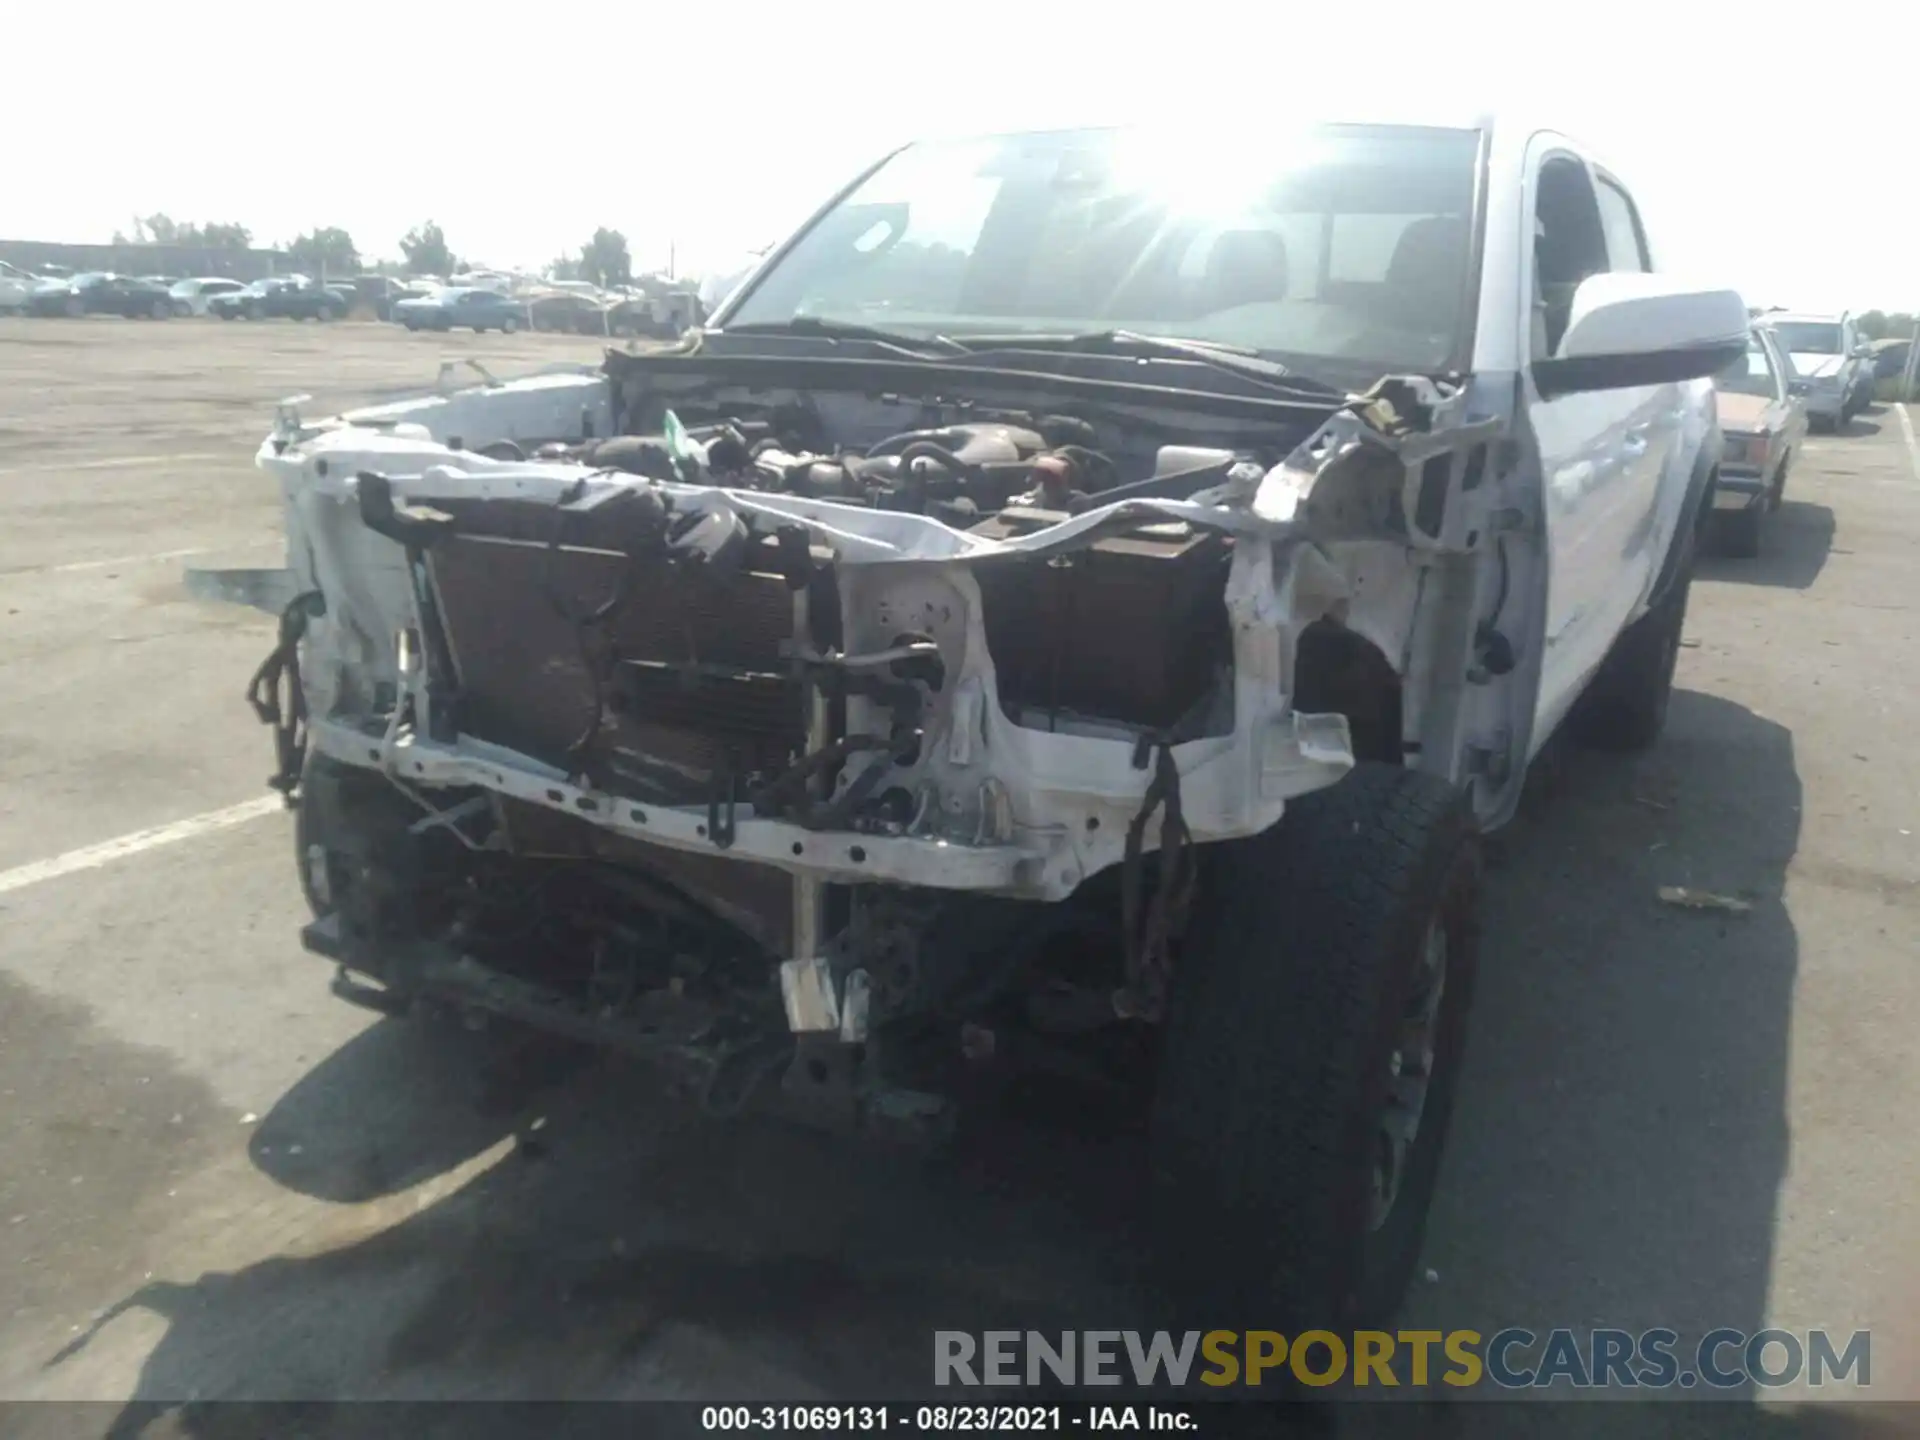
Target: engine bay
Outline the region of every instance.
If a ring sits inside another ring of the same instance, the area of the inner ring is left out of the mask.
[[[1459,436],[1425,435],[1447,395],[1403,383],[1373,404],[1298,404],[1104,382],[1083,389],[979,371],[908,377],[752,356],[756,374],[694,355],[608,355],[605,369],[469,387],[306,425],[287,412],[260,457],[280,477],[319,607],[304,628],[304,677],[318,743],[354,764],[407,765],[415,783],[482,784],[504,809],[523,802],[689,861],[755,862],[814,879],[868,878],[1055,899],[1120,861],[1160,755],[1175,757],[1187,822],[1201,838],[1232,837],[1271,823],[1288,794],[1325,783],[1352,760],[1343,715],[1297,712],[1291,673],[1302,634],[1316,622],[1375,652],[1373,674],[1409,643],[1416,600],[1404,558],[1417,500],[1474,464]]]
[[[653,433],[542,442],[493,441],[476,452],[498,462],[573,466],[642,483],[539,500],[440,494],[431,503],[446,525],[425,551],[434,607],[458,682],[461,732],[527,754],[624,798],[671,805],[735,804],[809,828],[892,834],[933,822],[911,774],[969,656],[958,595],[884,599],[848,621],[860,580],[839,565],[832,541],[792,524],[693,503],[679,486],[709,487],[921,516],[989,542],[1035,534],[1119,498],[1181,499],[1224,483],[1236,464],[1259,463],[1249,453],[1174,444],[1155,447],[1141,476],[1099,446],[1096,425],[1074,416],[1011,414],[955,421],[852,444],[838,441],[804,399],[685,425],[672,410]],[[1129,738],[1178,730],[1191,737],[1229,726],[1232,643],[1224,596],[1234,537],[1151,514],[1066,554],[976,567],[967,607],[977,611],[1000,712],[1016,726]]]
[[[1408,549],[1448,554],[1465,522],[1452,504],[1486,460],[1487,423],[1459,424],[1456,399],[1420,382],[1342,403],[1298,405],[1115,383],[1087,394],[978,371],[909,378],[752,356],[757,374],[687,356],[614,354],[605,369],[486,383],[304,424],[291,405],[259,454],[287,501],[291,597],[256,695],[288,676],[298,700],[255,706],[275,727],[287,792],[316,777],[307,879],[332,901],[308,943],[401,994],[435,992],[582,1036],[619,1030],[642,1051],[681,1031],[693,996],[740,1021],[756,967],[774,964],[780,1009],[720,1044],[704,1018],[671,1047],[715,1059],[763,1044],[769,1023],[801,1037],[864,1038],[875,1024],[969,1010],[993,916],[1024,936],[1093,925],[1101,958],[1058,1024],[1160,1014],[1169,946],[1191,901],[1203,846],[1268,829],[1291,800],[1404,743],[1398,664],[1415,644],[1424,572]],[[657,935],[627,911],[680,917]]]
[[[1126,478],[1118,460],[1098,447],[1095,425],[1076,416],[1015,413],[994,420],[970,419],[902,431],[865,444],[836,441],[812,407],[790,403],[765,416],[738,416],[686,427],[675,437],[661,431],[574,442],[556,441],[536,447],[531,458],[574,462],[663,481],[707,483],[931,516],[958,528],[968,528],[1012,507],[1072,516],[1093,503],[1148,496],[1183,498],[1222,480],[1233,462],[1255,456],[1214,448],[1179,445],[1156,446],[1147,472]],[[502,445],[488,453],[510,454]]]

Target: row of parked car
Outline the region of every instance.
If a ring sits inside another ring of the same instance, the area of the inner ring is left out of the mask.
[[[609,290],[581,282],[529,282],[503,276],[488,283],[461,283],[463,276],[444,281],[428,277],[405,284],[378,276],[361,278],[362,296],[376,317],[398,323],[410,330],[447,331],[457,329],[514,331],[523,329],[591,335],[673,338],[701,322],[705,312],[695,291],[673,285],[638,286]]]
[[[1774,310],[1756,315],[1746,356],[1716,376],[1716,393],[1724,450],[1715,502],[1717,536],[1722,552],[1749,559],[1760,552],[1764,519],[1782,506],[1790,466],[1809,428],[1835,432],[1872,403],[1878,381],[1898,375],[1906,360],[1905,344],[1878,345],[1862,338],[1853,315],[1817,315]]]
[[[0,310],[37,315],[62,315],[75,317],[103,313],[142,318],[170,318],[175,312],[166,286],[153,277],[134,277],[100,273],[34,275],[0,261]]]
[[[699,323],[705,312],[696,291],[670,283],[607,290],[582,282],[528,283],[507,275],[397,278],[376,274],[329,282],[300,275],[273,277],[249,282],[223,277],[124,276],[107,272],[34,276],[0,261],[0,310],[43,316],[119,315],[134,318],[211,316],[225,320],[336,320],[360,310],[412,330],[537,330],[594,335],[670,338]]]
[[[280,277],[252,282],[220,277],[178,279],[170,276],[129,276],[106,271],[33,275],[0,261],[0,310],[41,316],[77,318],[101,313],[153,320],[208,314],[228,319],[284,316],[293,318],[334,319],[344,317],[356,302],[352,286],[324,285],[301,276]]]

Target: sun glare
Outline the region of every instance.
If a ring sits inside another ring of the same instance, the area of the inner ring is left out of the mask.
[[[1262,130],[1259,151],[1264,163],[1250,165],[1244,131],[1212,124],[1204,129],[1151,125],[1123,130],[1116,135],[1112,156],[1112,183],[1117,190],[1139,192],[1165,203],[1172,211],[1192,218],[1226,220],[1245,214],[1274,183],[1277,158],[1285,168],[1311,163],[1311,139],[1303,132],[1296,138]]]

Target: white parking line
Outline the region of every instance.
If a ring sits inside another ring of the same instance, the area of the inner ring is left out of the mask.
[[[143,555],[74,562],[44,567],[46,573],[73,573],[118,566],[131,566],[208,553],[207,547],[192,547]]]
[[[0,581],[21,577],[79,573],[109,569],[125,569],[199,555],[222,553],[246,553],[284,543],[276,537],[264,537],[257,539],[218,546],[188,547],[159,552],[50,564],[0,568]]]
[[[1894,407],[1898,415],[1903,432],[1910,465],[1915,479],[1920,481],[1920,442],[1916,442],[1916,432],[1906,404],[1895,401]]]
[[[77,872],[101,867],[123,858],[247,822],[284,809],[283,801],[277,796],[268,796],[134,833],[0,872],[0,895]]]
[[[190,452],[184,453],[154,454],[56,462],[45,462],[0,469],[0,477],[21,474],[127,468],[150,465],[160,465],[234,458],[239,452]]]

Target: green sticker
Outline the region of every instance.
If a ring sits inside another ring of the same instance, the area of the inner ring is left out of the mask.
[[[669,409],[664,413],[663,432],[667,450],[676,470],[684,481],[695,484],[700,480],[704,456],[674,412]]]

